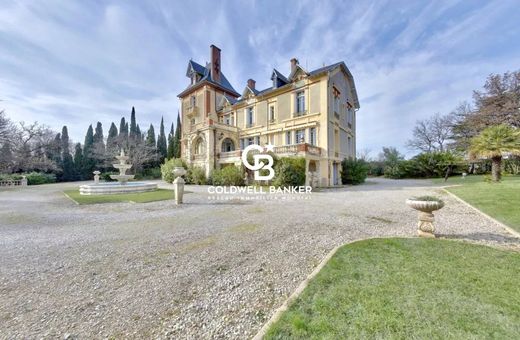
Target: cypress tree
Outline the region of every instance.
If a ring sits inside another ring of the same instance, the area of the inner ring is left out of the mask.
[[[135,113],[135,109],[136,108],[132,107],[131,116],[130,129],[129,133],[130,139],[134,140],[137,139],[138,134],[137,133],[137,127]]]
[[[146,140],[146,144],[147,146],[153,148],[155,151],[156,147],[156,139],[153,125],[151,123],[150,126],[148,130]]]
[[[101,154],[99,155],[104,155],[105,151],[105,146],[104,141],[103,130],[101,122],[97,122],[94,135],[93,136],[93,140],[95,147],[96,153]]]
[[[124,117],[122,117],[120,122],[118,140],[118,146],[121,148],[127,148],[128,146],[128,123],[126,122]]]
[[[73,162],[74,164],[74,178],[77,180],[81,180],[85,178],[83,175],[83,166],[84,164],[83,153],[80,142],[79,144],[78,142],[75,146]]]
[[[62,150],[61,134],[57,133],[51,145],[51,150],[49,154],[49,158],[52,159],[60,168],[62,167],[61,148]]]
[[[181,135],[182,133],[180,116],[178,112],[177,120],[177,124],[175,133],[174,144],[174,157],[176,158],[180,158],[181,156]]]
[[[69,141],[68,130],[66,126],[63,126],[61,135],[62,163],[62,168],[63,170],[61,178],[64,181],[70,181],[74,180],[74,165],[72,157],[70,153],[69,146]]]
[[[84,178],[90,178],[95,166],[94,151],[94,134],[92,126],[90,124],[86,134],[85,139],[83,150],[83,158],[84,160],[83,164],[82,171]]]
[[[169,159],[174,158],[174,141],[175,135],[174,130],[174,126],[173,122],[172,122],[170,131],[168,135],[168,139],[167,158]]]
[[[106,147],[106,153],[108,157],[112,157],[117,151],[117,143],[118,131],[116,125],[112,122],[108,133]]]
[[[160,131],[157,142],[157,150],[159,158],[159,162],[162,164],[167,156],[167,142],[166,138],[164,124],[164,120],[162,116],[160,127]]]
[[[137,124],[136,128],[137,134],[137,138],[139,142],[143,140],[143,136],[140,129],[139,124]]]
[[[122,117],[120,122],[119,131],[119,136],[122,136],[124,133],[126,124],[125,119],[126,118]]]

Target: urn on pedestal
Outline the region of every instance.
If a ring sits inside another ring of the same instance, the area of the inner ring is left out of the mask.
[[[411,198],[406,200],[406,204],[412,208],[419,211],[418,218],[418,236],[424,237],[435,238],[434,231],[434,216],[432,212],[440,209],[444,206],[444,202],[436,197],[428,196],[422,196]]]

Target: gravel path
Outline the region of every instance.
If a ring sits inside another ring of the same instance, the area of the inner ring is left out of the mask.
[[[437,232],[447,238],[458,238],[520,249],[518,240],[426,181],[398,181],[378,179],[361,186],[315,192],[306,200],[209,201],[206,187],[187,187],[186,204],[178,208],[170,200],[146,204],[111,204],[78,206],[62,194],[63,188],[70,188],[72,184],[59,184],[0,191],[0,338],[102,338],[217,338],[244,339],[252,336],[331,249],[344,242],[370,237],[415,236],[416,213],[403,203],[407,197],[426,194],[442,195],[447,204],[437,215]]]

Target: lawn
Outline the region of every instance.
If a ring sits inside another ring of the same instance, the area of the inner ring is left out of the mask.
[[[138,193],[122,194],[100,195],[81,195],[76,187],[75,189],[65,190],[63,193],[76,202],[81,205],[84,204],[113,203],[123,202],[144,203],[152,202],[156,201],[174,199],[174,190],[160,189],[154,191]]]
[[[458,178],[452,180],[448,180],[447,184],[461,184],[461,186],[447,188],[447,190],[456,195],[465,201],[489,215],[516,230],[520,232],[520,176],[503,176],[501,183],[493,183],[484,181],[484,176],[468,176],[465,180]]]
[[[353,243],[340,248],[337,252],[275,324],[268,331],[266,339],[338,339],[342,338],[363,339],[369,338],[388,339],[418,338],[427,339],[449,339],[485,338],[508,339],[518,338],[520,331],[520,291],[517,286],[520,281],[520,253],[502,250],[455,241],[433,239],[373,239]]]

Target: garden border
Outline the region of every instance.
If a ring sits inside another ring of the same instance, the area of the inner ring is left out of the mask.
[[[281,306],[277,308],[273,314],[269,319],[260,329],[257,333],[252,339],[255,340],[262,340],[271,326],[280,319],[281,315],[287,310],[291,303],[292,303],[298,298],[309,283],[321,270],[329,261],[336,253],[338,249],[346,245],[361,241],[375,239],[402,238],[415,238],[417,237],[396,236],[394,237],[380,237],[358,238],[336,246],[322,259],[318,265],[299,285],[287,299],[283,302]]]
[[[446,186],[441,188],[442,190],[460,202],[471,208],[476,211],[489,220],[500,226],[515,237],[520,238],[520,233],[510,227],[499,221],[487,214],[470,204],[453,193],[452,193],[445,188],[453,187],[455,186]]]

